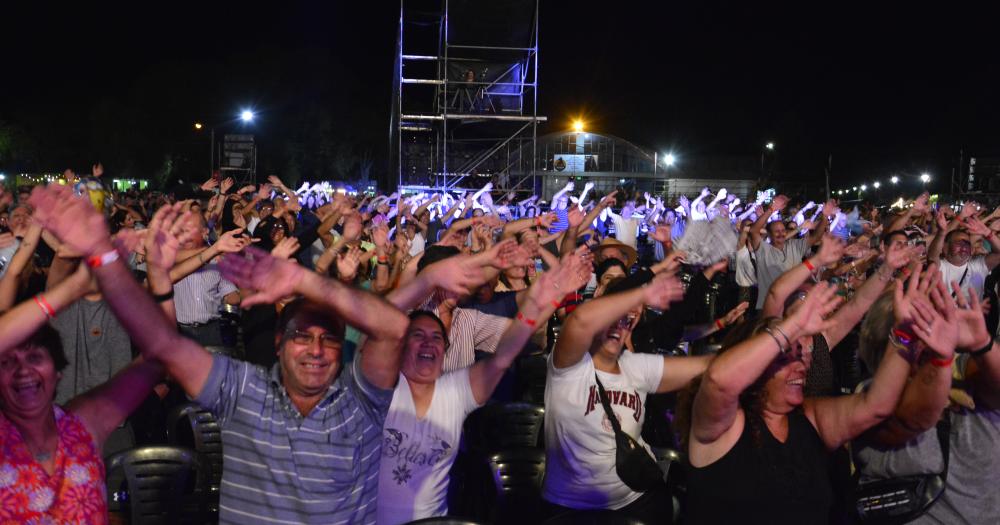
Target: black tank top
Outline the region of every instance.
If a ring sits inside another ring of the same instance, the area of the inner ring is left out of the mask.
[[[698,524],[820,524],[829,522],[828,514],[832,503],[832,492],[828,472],[828,452],[817,432],[800,408],[788,415],[789,433],[785,444],[776,440],[760,420],[760,444],[755,443],[748,415],[747,422],[739,439],[730,451],[714,463],[701,469],[687,465],[688,486],[686,503],[687,515],[686,522]]]

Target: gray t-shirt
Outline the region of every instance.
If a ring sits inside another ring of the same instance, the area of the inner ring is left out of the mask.
[[[782,249],[777,249],[765,240],[762,240],[755,254],[757,265],[758,298],[756,308],[758,310],[762,309],[767,296],[767,292],[772,284],[786,271],[801,263],[803,255],[807,252],[808,246],[805,238],[787,239]]]
[[[78,395],[107,381],[114,374],[128,365],[132,360],[130,338],[103,300],[93,301],[81,299],[69,306],[51,321],[52,326],[59,332],[68,363],[57,386],[55,403],[63,404]]]
[[[1000,495],[996,492],[1000,482],[1000,410],[987,408],[983,402],[976,400],[976,410],[946,411],[951,419],[949,466],[945,490],[940,499],[931,506],[925,514],[910,523],[917,524],[971,524],[994,525],[1000,522]],[[853,443],[855,463],[860,472],[862,482],[893,477],[940,473],[943,469],[943,458],[936,429],[932,428],[901,447],[887,450],[867,445],[861,438]],[[965,366],[968,356],[959,357],[959,366]]]

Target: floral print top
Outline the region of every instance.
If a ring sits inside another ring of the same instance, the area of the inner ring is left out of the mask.
[[[78,417],[54,405],[59,441],[55,456],[55,470],[50,476],[35,459],[24,442],[17,428],[0,413],[0,525],[15,524],[106,524],[108,520],[104,465],[93,438]]]

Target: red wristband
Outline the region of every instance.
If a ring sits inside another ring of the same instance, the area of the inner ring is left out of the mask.
[[[905,346],[909,347],[915,335],[898,328],[892,329],[892,334]]]
[[[807,268],[810,272],[815,272],[816,270],[815,266],[807,259],[803,261],[803,263]]]
[[[97,268],[118,260],[120,256],[117,250],[113,249],[100,255],[94,255],[86,259],[87,265],[91,268]]]
[[[955,358],[954,353],[951,357],[946,360],[940,359],[935,357],[930,359],[929,362],[934,366],[942,368],[949,367],[951,366]]]
[[[725,326],[720,318],[715,321],[715,324],[718,330],[722,330],[726,327]]]
[[[42,294],[35,295],[33,299],[49,319],[53,319],[56,313],[54,309]]]
[[[537,321],[533,319],[526,318],[521,312],[517,312],[516,319],[522,322],[526,325],[533,328],[537,326]]]
[[[557,309],[561,308],[563,303],[559,301],[555,301],[554,299],[551,304]]]

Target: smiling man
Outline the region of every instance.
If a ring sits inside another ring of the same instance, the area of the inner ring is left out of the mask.
[[[211,410],[220,421],[225,452],[220,504],[220,523],[261,524],[288,523],[373,523],[374,518],[382,424],[399,372],[399,346],[409,320],[402,312],[378,296],[319,276],[292,262],[278,259],[249,248],[249,257],[236,256],[223,260],[222,272],[236,284],[253,292],[243,305],[268,303],[296,294],[305,298],[287,306],[278,327],[278,362],[270,371],[221,355],[212,355],[195,342],[180,336],[147,292],[135,281],[111,244],[105,219],[67,187],[36,188],[31,199],[41,223],[67,245],[85,256],[110,306],[146,358],[160,360],[190,396]],[[345,323],[368,335],[358,356],[342,370],[339,361]]]

